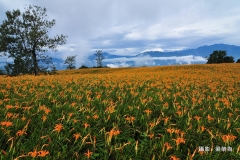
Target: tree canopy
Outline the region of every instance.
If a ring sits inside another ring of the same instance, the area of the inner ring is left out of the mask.
[[[227,56],[227,55],[226,51],[222,50],[217,50],[213,51],[212,55],[211,53],[208,59],[207,64],[211,64],[222,63],[234,63],[234,57],[230,56]]]
[[[68,56],[65,61],[64,64],[68,64],[67,69],[75,69],[76,67],[75,68],[74,64],[76,60],[75,61],[76,56],[77,55],[73,56]]]
[[[40,66],[40,62],[47,64],[51,63],[51,58],[44,54],[50,49],[54,51],[58,51],[56,49],[58,45],[62,45],[66,43],[66,36],[62,35],[57,35],[51,39],[48,35],[50,29],[55,25],[55,20],[48,21],[47,12],[46,8],[42,8],[38,6],[30,5],[25,10],[25,12],[21,12],[20,10],[6,11],[7,20],[4,20],[0,27],[0,52],[4,55],[10,57],[14,59],[14,64],[7,64],[6,68],[9,72],[13,74],[26,73],[33,73],[38,76],[39,71],[45,71],[47,67]]]

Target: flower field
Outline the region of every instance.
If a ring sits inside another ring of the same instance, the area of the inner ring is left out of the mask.
[[[122,160],[129,159],[156,159],[184,160],[199,159],[238,159],[240,155],[240,82],[240,64],[219,64],[217,65],[199,65],[156,67],[130,68],[112,69],[108,68],[100,69],[86,69],[67,71],[59,71],[57,75],[39,76],[35,77],[30,75],[15,77],[0,77],[0,160],[21,159],[116,159]]]

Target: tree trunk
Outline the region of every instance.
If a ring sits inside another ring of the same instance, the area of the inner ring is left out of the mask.
[[[32,56],[34,67],[34,75],[37,76],[38,74],[38,65],[36,55],[35,50],[32,51]]]

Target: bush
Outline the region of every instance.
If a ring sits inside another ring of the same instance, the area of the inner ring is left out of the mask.
[[[78,69],[80,69],[89,68],[87,66],[83,65]]]

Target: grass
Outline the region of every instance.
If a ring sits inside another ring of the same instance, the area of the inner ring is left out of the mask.
[[[0,125],[1,129],[0,136],[0,159],[40,159],[44,156],[44,159],[174,159],[237,159],[240,155],[240,141],[239,137],[240,129],[239,117],[240,113],[240,85],[239,64],[221,64],[217,65],[199,65],[156,67],[128,68],[113,69],[109,68],[95,69],[82,69],[66,71],[58,71],[58,75],[38,76],[0,77]]]

